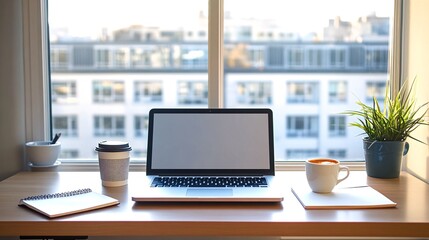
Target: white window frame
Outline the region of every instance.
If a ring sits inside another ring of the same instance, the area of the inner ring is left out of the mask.
[[[50,88],[49,83],[49,77],[48,48],[49,44],[47,34],[48,30],[46,25],[47,21],[47,0],[23,0],[24,71],[25,91],[25,111],[26,115],[25,124],[27,141],[34,139],[50,139],[51,135],[50,131],[51,125],[50,119],[51,111],[50,97],[48,93]],[[208,0],[209,11],[208,52],[209,56],[208,63],[208,107],[215,108],[224,107],[223,96],[224,83],[223,48],[224,37],[223,26],[224,15],[223,12],[224,0]],[[392,31],[390,45],[390,52],[395,54],[389,58],[389,64],[390,68],[389,77],[392,83],[392,92],[398,91],[402,77],[402,63],[401,59],[402,51],[402,35],[403,21],[402,16],[403,0],[394,0],[394,16],[391,20],[391,27]],[[62,164],[59,170],[97,170],[97,164],[86,164],[73,163],[69,164]],[[277,170],[302,170],[304,165],[301,163],[282,163],[276,163]],[[363,169],[365,164],[361,162],[347,163],[352,169]],[[144,170],[144,164],[133,164],[130,170]]]
[[[29,141],[33,139],[46,139],[50,138],[50,115],[51,111],[50,106],[50,98],[47,93],[49,89],[48,49],[47,28],[43,23],[47,22],[46,6],[47,2],[43,0],[37,1],[23,0],[23,33],[24,67],[25,97],[25,128],[26,140]]]

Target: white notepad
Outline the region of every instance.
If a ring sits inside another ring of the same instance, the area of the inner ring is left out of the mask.
[[[343,209],[376,208],[384,208],[395,207],[396,203],[392,201],[376,190],[368,186],[341,188],[336,188],[330,193],[314,193],[308,186],[301,186],[297,187],[293,187],[292,191],[302,205],[306,209]]]
[[[31,209],[43,214],[51,218],[53,218],[76,213],[83,212],[106,207],[115,205],[120,204],[118,200],[105,195],[94,192],[91,189],[87,188],[73,191],[58,193],[26,197],[26,198],[20,200],[19,205],[27,206]]]

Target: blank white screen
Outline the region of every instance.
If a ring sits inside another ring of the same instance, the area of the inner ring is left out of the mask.
[[[153,128],[152,169],[269,169],[269,139],[268,114],[233,114],[229,113],[225,114],[193,114],[188,113],[184,114],[169,114],[163,113],[154,115]]]

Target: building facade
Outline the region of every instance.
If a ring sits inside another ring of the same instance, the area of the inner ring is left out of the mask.
[[[352,42],[241,41],[237,42],[225,42],[224,77],[225,107],[231,108],[246,107],[267,107],[273,109],[274,117],[276,160],[293,161],[318,156],[333,157],[345,160],[357,160],[363,157],[359,131],[346,126],[351,120],[340,112],[356,108],[355,101],[359,99],[371,102],[373,97],[383,99],[388,67],[388,41]],[[62,132],[63,158],[87,159],[96,157],[95,146],[101,140],[125,140],[131,143],[133,159],[144,159],[146,153],[147,117],[149,110],[156,107],[207,107],[208,101],[207,67],[208,61],[207,42],[167,41],[156,42],[126,41],[121,37],[122,41],[104,42],[60,42],[50,43],[53,121],[53,132]]]

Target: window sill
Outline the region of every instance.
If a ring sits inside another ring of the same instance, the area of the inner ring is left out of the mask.
[[[98,161],[76,162],[71,162],[63,161],[62,164],[57,167],[57,171],[77,171],[81,172],[90,171],[99,171]],[[304,171],[305,169],[304,162],[276,162],[276,171]],[[365,162],[343,162],[342,164],[348,167],[352,171],[360,171],[365,170]],[[130,164],[129,170],[133,172],[144,172],[146,168],[146,165],[144,161],[137,161]]]

